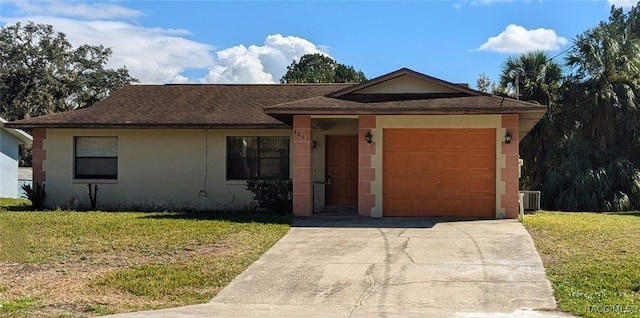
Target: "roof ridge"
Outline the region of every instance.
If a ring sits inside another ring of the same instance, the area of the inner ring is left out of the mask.
[[[315,99],[322,98],[322,97],[331,98],[324,95],[317,95],[319,96],[315,96],[303,99],[290,101],[276,104],[271,105],[263,107],[263,110],[267,109],[274,108],[290,104],[295,103],[303,102],[308,101]]]
[[[348,86],[355,85],[352,83],[289,83],[285,84],[273,83],[259,83],[255,84],[245,83],[247,84],[239,83],[167,83],[163,84],[131,84],[137,86],[249,86],[253,87],[258,86],[280,86],[284,87],[297,86]]]
[[[493,94],[488,94],[484,97],[497,98],[495,99],[508,100],[513,103],[524,104],[530,106],[546,106],[534,100],[531,101],[527,101],[521,100],[506,96],[501,96]]]

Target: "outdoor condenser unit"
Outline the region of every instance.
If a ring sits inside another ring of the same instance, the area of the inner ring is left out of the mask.
[[[535,211],[540,210],[541,191],[532,191],[522,190],[524,191],[520,191],[520,193],[524,194],[523,202],[524,210],[527,211]]]

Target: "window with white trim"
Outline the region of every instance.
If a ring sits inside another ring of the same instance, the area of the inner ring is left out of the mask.
[[[227,180],[265,179],[276,178],[289,178],[290,137],[227,137]]]
[[[117,137],[96,137],[78,136],[74,138],[75,147],[74,179],[95,179],[116,180],[118,175],[118,141]]]

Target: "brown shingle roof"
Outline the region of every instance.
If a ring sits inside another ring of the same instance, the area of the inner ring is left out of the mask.
[[[19,128],[256,128],[270,128],[287,127],[291,122],[292,115],[298,114],[311,115],[354,115],[363,114],[386,115],[449,114],[519,114],[522,139],[546,112],[546,106],[486,94],[406,69],[401,69],[360,84],[328,84],[210,85],[132,85],[126,87],[91,107],[72,111],[8,123],[6,127]],[[411,93],[359,94],[366,89],[403,76],[413,77],[448,89],[446,93]]]
[[[380,94],[377,100],[375,94],[367,94],[366,99],[360,100],[351,95],[346,98],[335,98],[324,96],[317,96],[302,100],[292,101],[265,107],[265,112],[269,114],[361,114],[436,114],[457,112],[466,113],[512,113],[516,110],[546,111],[546,106],[517,100],[490,95],[478,96],[456,96],[452,97],[424,96],[411,98],[411,94],[397,94],[395,99],[391,100],[387,94]]]
[[[268,84],[266,85],[133,85],[127,86],[91,107],[13,122],[7,125],[18,128],[111,128],[122,127],[133,128],[158,127],[175,128],[208,127],[279,127],[287,125],[263,112],[263,107],[327,94],[354,84]]]

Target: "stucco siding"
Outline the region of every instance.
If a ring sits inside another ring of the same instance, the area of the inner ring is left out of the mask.
[[[0,197],[11,198],[17,198],[18,196],[17,188],[18,180],[18,140],[12,135],[0,128]]]
[[[373,94],[416,93],[456,93],[457,91],[447,87],[426,81],[417,77],[409,76],[404,76],[386,81],[377,85],[354,92],[358,94]]]
[[[216,209],[243,209],[252,202],[252,195],[246,188],[246,182],[239,180],[226,180],[226,136],[291,136],[291,130],[247,130],[161,129],[49,129],[43,146],[49,159],[44,161],[44,170],[47,176],[46,182],[48,195],[47,204],[53,206],[85,208],[90,206],[87,184],[98,184],[97,208],[108,209],[193,209],[197,210]],[[118,180],[74,180],[74,136],[114,136],[118,138]]]

